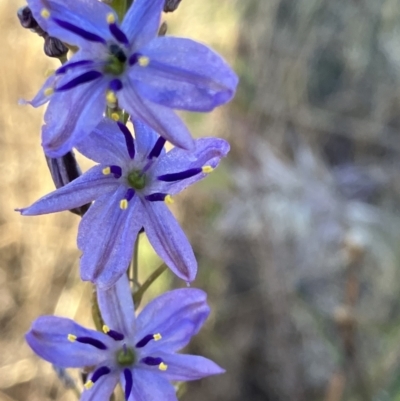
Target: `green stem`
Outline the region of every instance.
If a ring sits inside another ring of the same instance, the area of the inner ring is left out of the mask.
[[[125,16],[127,9],[127,0],[113,0],[110,5],[112,6],[117,13],[120,22],[122,21],[124,16]]]
[[[135,309],[138,307],[145,292],[150,286],[167,268],[167,266],[163,263],[153,272],[141,286],[134,294],[133,297],[135,308]]]

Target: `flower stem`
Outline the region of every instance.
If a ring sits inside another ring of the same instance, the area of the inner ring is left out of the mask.
[[[134,294],[133,297],[135,307],[136,309],[139,305],[143,296],[146,291],[155,280],[167,269],[167,264],[163,263],[154,271],[140,287]]]
[[[124,16],[125,16],[127,9],[127,0],[113,0],[110,5],[112,6],[117,13],[119,18],[119,21],[122,22]]]

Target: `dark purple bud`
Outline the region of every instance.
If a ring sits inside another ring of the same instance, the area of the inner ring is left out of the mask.
[[[18,10],[17,15],[21,24],[22,27],[28,29],[36,30],[39,26],[36,20],[35,20],[29,7],[25,6],[27,7],[23,7]]]
[[[167,32],[168,26],[166,22],[164,20],[161,25],[158,32],[158,36],[165,36]]]
[[[182,0],[166,0],[164,6],[164,12],[171,12],[175,11],[178,7],[181,1]]]
[[[69,183],[81,175],[81,171],[78,164],[76,160],[73,152],[71,151],[61,157],[57,158],[51,158],[46,156],[46,160],[54,183],[57,189],[62,187]],[[89,204],[73,209],[72,208],[71,212],[81,216],[87,211],[90,205]]]
[[[56,38],[50,36],[46,36],[45,38],[44,45],[44,52],[48,57],[59,58],[65,57],[68,52],[68,48],[65,46],[63,42]]]

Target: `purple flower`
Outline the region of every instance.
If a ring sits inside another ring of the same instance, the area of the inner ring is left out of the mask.
[[[49,78],[31,103],[36,107],[50,101],[45,116],[45,125],[42,132],[42,144],[47,155],[57,157],[66,153],[79,141],[93,130],[101,120],[107,104],[111,107],[118,105],[127,111],[132,118],[144,122],[176,146],[188,149],[193,148],[193,140],[185,125],[171,109],[177,109],[206,112],[229,101],[236,90],[237,77],[221,57],[207,47],[189,39],[157,36],[160,19],[165,0],[135,0],[122,22],[118,23],[116,14],[109,6],[97,0],[27,0],[32,12],[42,28],[51,35],[79,48],[78,52]]]
[[[139,122],[134,122],[136,141],[125,125],[105,119],[78,147],[81,153],[100,164],[93,167],[77,179],[40,199],[30,207],[18,210],[24,215],[37,215],[72,209],[96,200],[81,220],[78,236],[78,247],[83,253],[80,264],[82,279],[94,282],[101,287],[112,286],[127,269],[132,256],[134,243],[139,231],[143,227],[154,249],[176,275],[187,281],[192,281],[196,276],[197,264],[191,245],[175,219],[163,201],[171,201],[171,195],[175,195],[186,187],[203,178],[216,167],[229,150],[229,145],[225,140],[217,138],[196,139],[193,152],[175,148],[166,153],[164,149],[165,140],[150,129]]]
[[[206,302],[206,293],[197,289],[179,289],[167,292],[150,302],[136,318],[128,281],[125,275],[114,286],[107,290],[98,292],[98,301],[105,324],[103,333],[84,328],[68,318],[44,316],[37,319],[33,324],[31,329],[26,335],[26,339],[31,348],[42,358],[60,367],[94,367],[85,385],[86,389],[81,396],[81,401],[105,401],[110,399],[116,385],[120,381],[127,401],[177,401],[174,388],[168,381],[182,381],[195,380],[211,375],[223,373],[223,369],[210,360],[200,356],[178,354],[174,353],[187,345],[193,335],[197,334],[209,314],[209,308]]]

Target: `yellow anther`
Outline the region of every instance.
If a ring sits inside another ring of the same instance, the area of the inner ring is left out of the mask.
[[[90,380],[88,381],[84,384],[84,387],[88,390],[92,388],[94,384],[94,382]]]
[[[114,92],[112,91],[108,91],[106,95],[106,99],[108,103],[113,104],[115,104],[117,102],[117,98]]]
[[[108,24],[112,24],[115,23],[115,17],[113,13],[109,13],[108,15],[107,13],[107,22]]]
[[[111,115],[111,119],[115,121],[119,121],[119,114],[115,112],[114,111]]]
[[[71,342],[75,342],[77,338],[77,336],[70,334],[68,334],[68,340]]]
[[[50,13],[49,10],[48,10],[45,8],[43,8],[40,13],[43,18],[48,19],[50,17]]]
[[[50,87],[49,87],[45,89],[44,92],[45,96],[50,96],[54,93],[54,89]]]
[[[109,175],[111,172],[111,168],[109,167],[107,167],[103,169],[102,172],[104,175]]]
[[[160,333],[157,333],[153,335],[154,342],[155,341],[157,341],[162,339],[162,337]]]
[[[125,199],[124,199],[120,201],[120,207],[122,210],[126,210],[128,207],[128,201]]]
[[[161,362],[158,367],[161,371],[166,371],[168,367],[168,365],[167,365],[162,362]]]
[[[171,204],[175,202],[174,201],[171,196],[172,195],[167,195],[164,200],[167,204]]]
[[[149,58],[145,56],[142,56],[138,58],[138,63],[141,67],[145,67],[149,65],[150,61],[150,59]]]
[[[210,173],[215,169],[209,165],[207,165],[202,167],[202,172],[205,173]]]
[[[106,333],[110,332],[110,329],[107,325],[103,325],[102,329],[104,333],[108,334]]]

